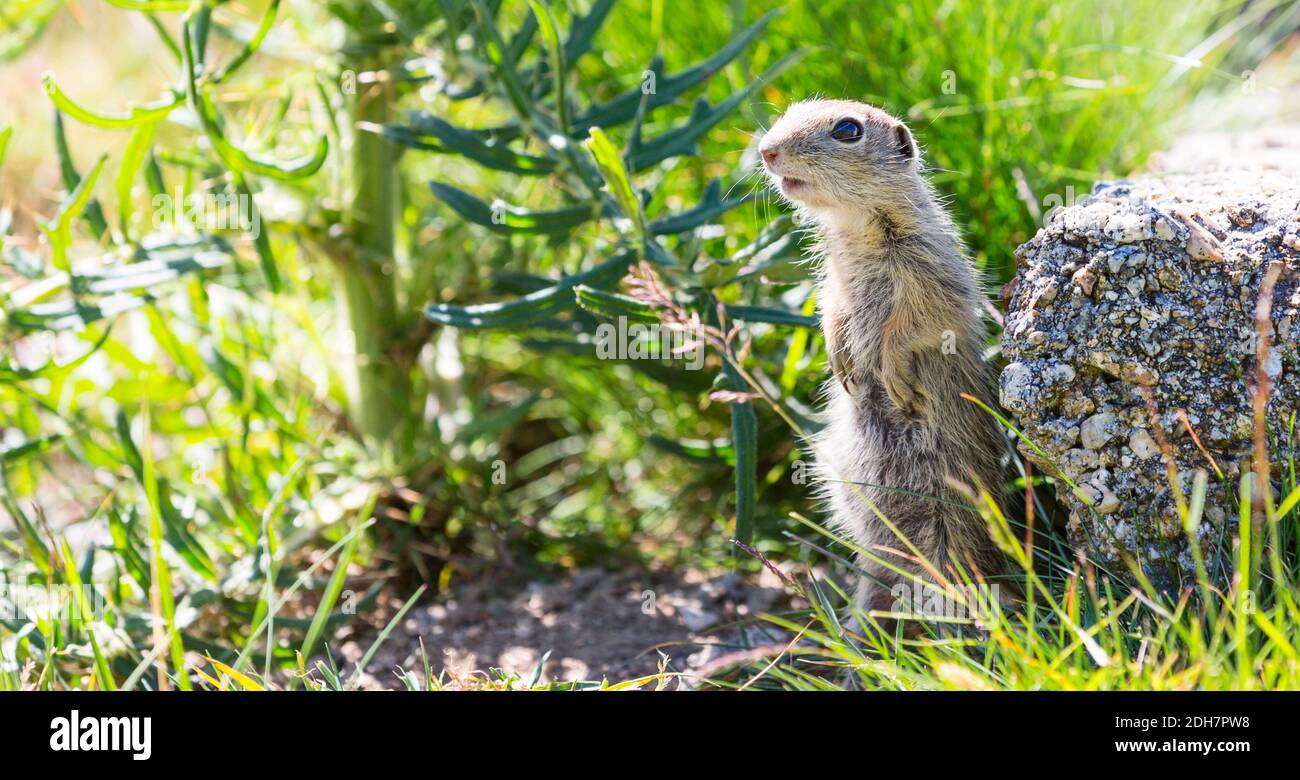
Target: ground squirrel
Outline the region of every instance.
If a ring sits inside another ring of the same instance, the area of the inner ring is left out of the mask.
[[[905,124],[877,108],[857,102],[816,100],[794,104],[761,139],[763,166],[777,189],[815,228],[820,271],[819,303],[822,328],[834,378],[826,384],[828,423],[814,445],[834,525],[876,557],[859,561],[865,573],[856,596],[863,609],[889,610],[897,606],[893,588],[913,584],[889,566],[925,575],[925,569],[870,507],[872,502],[950,582],[953,557],[969,575],[972,563],[986,575],[995,573],[1001,563],[980,516],[962,506],[969,502],[946,482],[948,475],[968,485],[978,483],[996,496],[1001,484],[1000,458],[1005,442],[994,418],[960,395],[965,392],[991,404],[991,374],[984,362],[980,285],[950,218],[921,172],[919,149]]]

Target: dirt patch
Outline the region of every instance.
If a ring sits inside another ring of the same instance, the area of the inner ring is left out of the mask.
[[[544,657],[542,681],[624,681],[659,672],[661,662],[667,672],[683,673],[742,647],[738,625],[761,613],[786,609],[792,604],[784,586],[774,574],[705,576],[697,572],[640,574],[582,570],[559,582],[533,583],[509,593],[489,592],[470,584],[456,589],[441,602],[412,609],[360,676],[361,688],[388,689],[404,687],[396,672],[400,668],[422,678],[421,639],[434,677],[451,687],[469,687],[476,679],[499,678],[491,669],[518,676],[526,686]],[[342,654],[351,666],[360,661],[371,639],[358,637],[341,645]],[[776,633],[758,625],[746,629],[748,641],[772,641]]]

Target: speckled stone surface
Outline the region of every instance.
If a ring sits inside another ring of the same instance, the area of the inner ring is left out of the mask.
[[[1274,384],[1268,407],[1269,429],[1283,440],[1300,402],[1300,212],[1300,180],[1278,171],[1246,170],[1098,183],[1089,197],[1052,215],[1047,225],[1017,251],[1019,273],[1007,314],[1002,345],[1007,364],[1000,376],[1000,401],[1046,458],[1022,443],[1020,450],[1045,472],[1058,473],[1053,463],[1081,488],[1082,498],[1058,480],[1058,497],[1070,508],[1070,539],[1111,570],[1125,572],[1121,549],[1139,561],[1156,587],[1173,588],[1194,569],[1187,536],[1179,519],[1159,439],[1165,438],[1184,491],[1190,491],[1194,469],[1206,468],[1211,478],[1205,518],[1195,532],[1209,562],[1229,543],[1236,523],[1211,468],[1177,413],[1184,410],[1194,432],[1233,485],[1250,463],[1255,362],[1255,311],[1266,267],[1275,262],[1283,266],[1274,289],[1271,317],[1274,346],[1265,367]],[[1150,415],[1141,387],[1149,388],[1156,419]]]

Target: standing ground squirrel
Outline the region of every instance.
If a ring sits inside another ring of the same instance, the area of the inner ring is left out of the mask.
[[[889,610],[896,607],[895,586],[914,584],[892,567],[934,579],[871,507],[872,503],[950,583],[953,558],[969,576],[973,567],[986,574],[998,574],[1001,562],[983,521],[947,483],[947,476],[998,494],[1003,438],[994,418],[960,395],[965,393],[991,404],[991,374],[984,363],[979,284],[951,220],[922,174],[917,146],[907,126],[875,107],[851,101],[807,101],[793,105],[762,138],[760,150],[765,170],[778,190],[815,226],[820,267],[819,301],[824,338],[835,379],[827,384],[829,422],[814,445],[834,525],[872,555],[859,561],[866,574],[859,586],[856,600],[864,609]]]

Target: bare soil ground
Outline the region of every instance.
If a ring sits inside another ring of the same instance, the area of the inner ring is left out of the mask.
[[[492,669],[517,677],[527,686],[543,657],[542,681],[624,681],[664,671],[684,675],[742,647],[737,621],[746,621],[762,613],[788,609],[792,604],[786,588],[775,574],[706,576],[696,572],[623,573],[580,569],[570,577],[554,583],[533,583],[512,592],[486,592],[477,585],[460,586],[438,603],[414,607],[360,675],[362,689],[402,688],[398,668],[422,677],[421,640],[433,674],[448,687],[479,687],[487,679],[501,679]],[[356,665],[369,646],[372,635],[354,637],[340,646],[347,664]],[[748,641],[777,641],[780,633],[759,625],[746,628]],[[673,677],[676,684],[688,684],[688,678]]]

